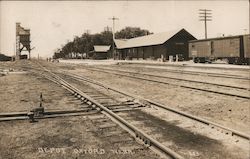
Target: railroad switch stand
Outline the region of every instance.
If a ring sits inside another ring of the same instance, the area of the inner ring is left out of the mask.
[[[39,107],[33,109],[29,112],[27,113],[29,114],[27,114],[30,120],[30,122],[35,122],[35,117],[40,117],[44,116],[44,107],[42,105],[43,99],[42,92],[40,95],[40,102]]]
[[[35,122],[34,116],[34,112],[30,111],[30,113],[29,111],[27,115],[30,120],[30,122]]]

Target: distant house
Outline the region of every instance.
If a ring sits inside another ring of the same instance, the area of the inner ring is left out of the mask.
[[[168,59],[170,55],[171,56],[177,56],[175,55],[181,56],[185,59],[188,59],[188,41],[192,40],[196,40],[196,38],[184,29],[180,29],[182,30],[177,30],[168,32],[153,34],[148,35],[140,37],[129,39],[115,39],[116,51],[119,55],[119,59],[156,59],[161,58]]]
[[[89,55],[89,58],[95,59],[99,59],[99,60],[103,59],[107,59],[108,58],[108,54],[110,51],[110,44],[109,46],[105,45],[94,45],[94,50],[90,52],[89,51],[88,57]]]

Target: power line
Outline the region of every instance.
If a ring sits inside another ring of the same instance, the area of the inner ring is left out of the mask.
[[[207,39],[207,21],[212,21],[212,15],[211,11],[213,10],[203,9],[199,9],[199,16],[200,14],[199,19],[200,17],[199,21],[204,21],[205,27],[205,39]]]
[[[113,21],[113,31],[112,29],[113,35],[113,39],[115,39],[115,20],[119,20],[120,19],[113,16],[114,17],[108,19]]]

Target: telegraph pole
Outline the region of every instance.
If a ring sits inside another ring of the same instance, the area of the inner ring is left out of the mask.
[[[115,44],[115,20],[119,20],[119,19],[113,16],[114,17],[108,19],[113,21],[113,27],[112,31],[113,35],[113,45],[112,43],[113,49],[112,47],[113,51],[113,57],[115,60],[115,48],[114,50]]]
[[[200,17],[199,21],[204,21],[205,27],[205,39],[207,39],[207,21],[212,21],[212,16],[210,15],[212,15],[211,11],[213,10],[203,9],[199,9],[199,16],[200,14],[199,19]]]

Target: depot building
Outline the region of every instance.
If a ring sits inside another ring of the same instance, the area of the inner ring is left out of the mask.
[[[180,29],[182,30],[176,30],[162,33],[152,34],[140,37],[129,39],[115,39],[116,54],[118,59],[156,59],[163,58],[167,60],[169,59],[169,57],[178,55],[180,57],[178,58],[182,58],[185,60],[189,59],[188,58],[188,41],[192,40],[196,40],[196,38],[187,31],[184,29]]]

